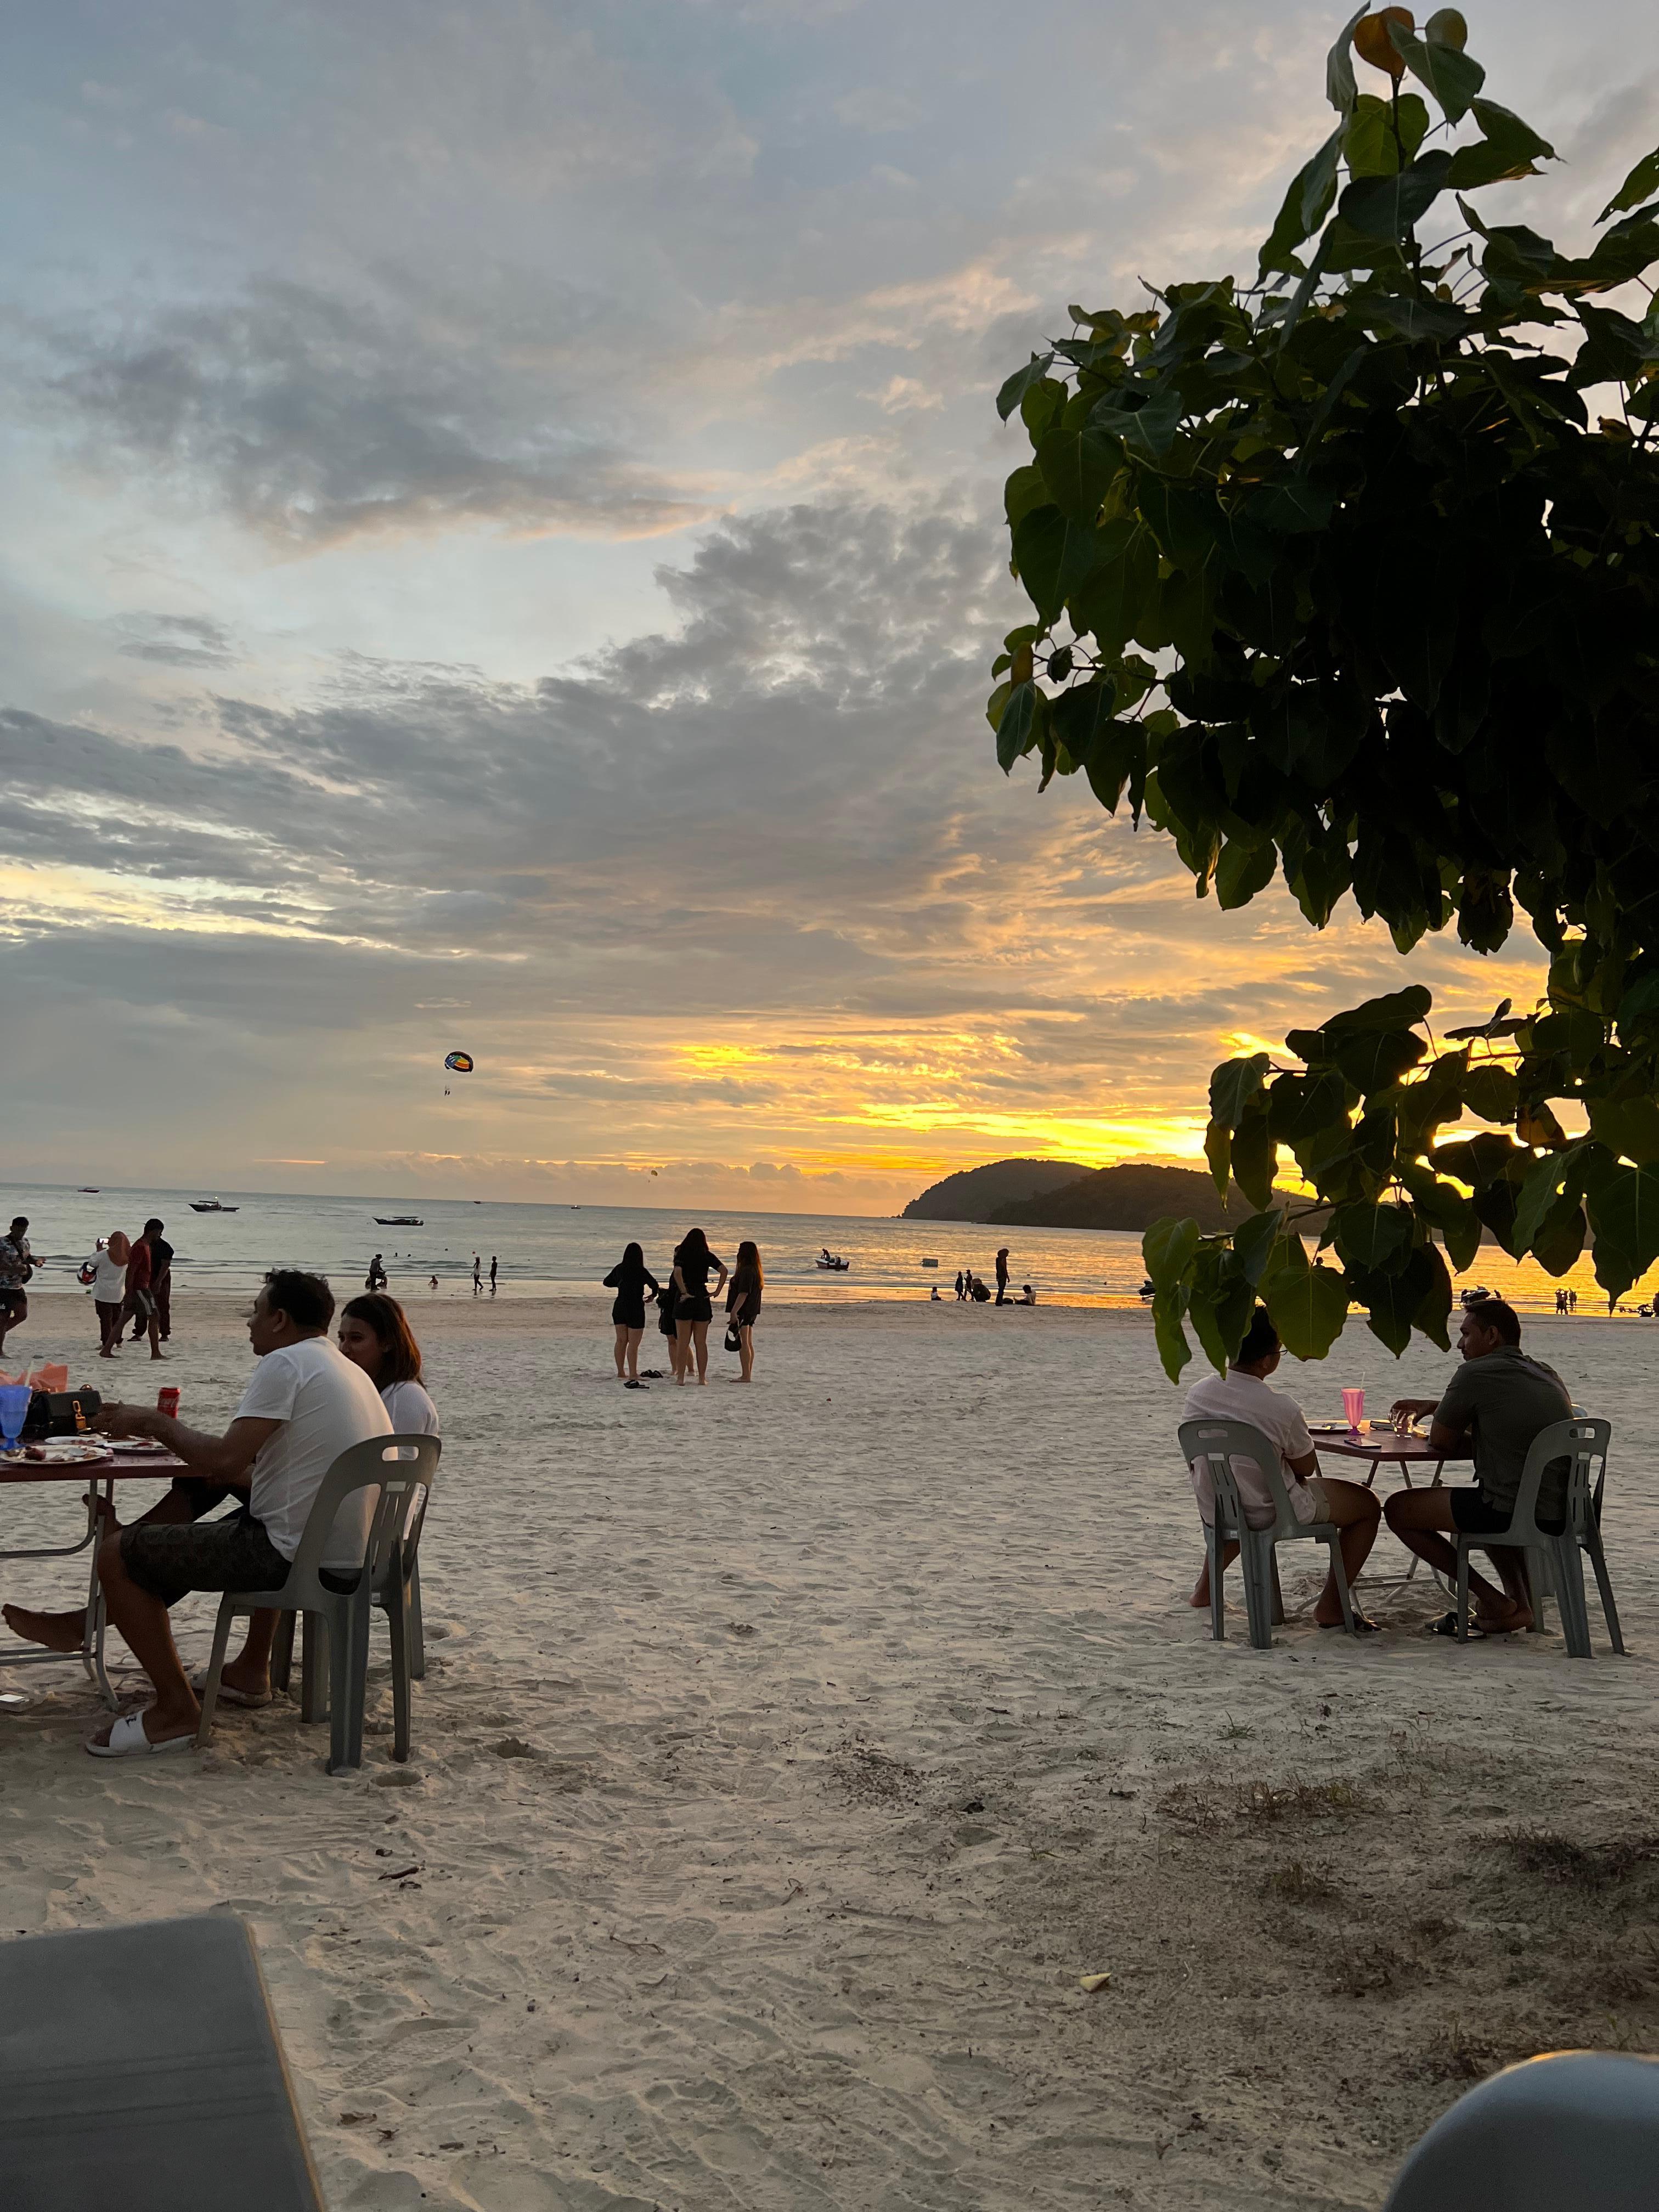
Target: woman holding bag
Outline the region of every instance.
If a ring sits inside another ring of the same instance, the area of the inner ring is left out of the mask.
[[[729,1348],[732,1333],[736,1335],[741,1372],[737,1380],[746,1383],[751,1380],[754,1364],[753,1328],[761,1307],[763,1285],[763,1273],[757,1246],[751,1239],[739,1243],[735,1268],[731,1277],[727,1300],[728,1334],[726,1341]]]

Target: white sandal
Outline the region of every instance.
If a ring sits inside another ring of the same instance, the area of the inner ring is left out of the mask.
[[[101,1744],[88,1740],[83,1747],[91,1756],[107,1759],[118,1759],[186,1751],[193,1747],[193,1734],[153,1742],[145,1733],[141,1712],[121,1715],[112,1724],[108,1742]]]

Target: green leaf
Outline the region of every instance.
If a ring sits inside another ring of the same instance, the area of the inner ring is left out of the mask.
[[[1486,78],[1484,68],[1464,52],[1439,43],[1425,43],[1395,22],[1389,27],[1391,41],[1411,70],[1437,101],[1449,122],[1455,124],[1467,112]]]
[[[1202,1237],[1199,1224],[1194,1220],[1166,1216],[1152,1224],[1144,1234],[1142,1242],[1143,1259],[1148,1278],[1160,1289],[1180,1282],[1189,1268]]]
[[[1656,148],[1633,167],[1613,197],[1597,217],[1598,223],[1604,222],[1613,214],[1633,209],[1659,191],[1659,148]]]
[[[1592,1099],[1588,1105],[1592,1136],[1613,1153],[1644,1166],[1659,1162],[1659,1104],[1651,1097],[1638,1097],[1623,1100]]]
[[[1182,1370],[1192,1357],[1182,1323],[1186,1298],[1184,1288],[1158,1291],[1152,1303],[1156,1345],[1164,1370],[1172,1383],[1178,1382]]]
[[[1523,1252],[1531,1248],[1534,1238],[1565,1191],[1571,1188],[1584,1148],[1582,1145],[1544,1156],[1527,1174],[1518,1191],[1514,1226],[1517,1248]]]
[[[1352,182],[1343,191],[1338,204],[1340,217],[1364,237],[1399,238],[1409,231],[1446,186],[1452,156],[1438,149],[1422,156],[1398,175],[1362,177]]]
[[[1571,1193],[1557,1201],[1536,1229],[1529,1249],[1548,1273],[1558,1277],[1567,1273],[1581,1256],[1589,1231],[1581,1198]]]
[[[1422,1059],[1427,1048],[1425,1042],[1413,1031],[1379,1032],[1366,1030],[1350,1034],[1339,1032],[1334,1041],[1335,1062],[1344,1079],[1365,1095],[1391,1085]]]
[[[1396,174],[1401,165],[1390,102],[1371,94],[1360,94],[1342,138],[1342,152],[1351,173],[1354,178]],[[1399,99],[1399,132],[1407,164],[1413,159],[1429,127],[1428,110],[1419,96],[1407,93]]]
[[[1230,1125],[1212,1119],[1206,1125],[1204,1144],[1205,1154],[1218,1194],[1224,1201],[1228,1198],[1231,1180],[1231,1151],[1232,1132]]]
[[[1437,1179],[1430,1169],[1417,1165],[1403,1166],[1401,1177],[1423,1218],[1440,1232],[1454,1266],[1461,1273],[1473,1263],[1480,1248],[1482,1225],[1472,1203],[1449,1183]]]
[[[1286,1349],[1298,1359],[1322,1359],[1341,1332],[1350,1301],[1347,1282],[1340,1273],[1317,1263],[1310,1267],[1299,1237],[1287,1240],[1301,1260],[1299,1269],[1293,1261],[1268,1276],[1265,1287],[1267,1309]]]
[[[1386,1273],[1350,1269],[1349,1285],[1355,1300],[1366,1308],[1370,1331],[1397,1356],[1407,1348],[1413,1322],[1426,1303],[1433,1301],[1440,1283],[1445,1283],[1446,1306],[1449,1310],[1450,1290],[1443,1260],[1429,1247],[1413,1249],[1404,1266],[1396,1272]]]
[[[1055,506],[1071,520],[1095,528],[1108,486],[1121,465],[1120,447],[1097,432],[1058,428],[1048,432],[1036,448],[1036,463]]]
[[[1411,1210],[1396,1205],[1381,1206],[1354,1202],[1338,1208],[1331,1217],[1330,1231],[1346,1267],[1368,1273],[1398,1271],[1412,1248],[1414,1225]]]
[[[1019,407],[1029,388],[1043,379],[1054,357],[1050,352],[1040,356],[1033,354],[1028,365],[1008,378],[1000,390],[996,403],[1000,416],[1006,422],[1016,408]]]
[[[1295,255],[1296,248],[1322,225],[1334,199],[1338,158],[1343,148],[1344,129],[1340,125],[1292,179],[1271,234],[1260,250],[1261,269],[1301,274]]]
[[[1215,871],[1215,886],[1218,905],[1224,910],[1234,910],[1243,906],[1273,881],[1277,860],[1276,849],[1270,839],[1258,842],[1230,839],[1223,847]]]
[[[1036,744],[1039,696],[1033,683],[1028,682],[1012,687],[997,726],[997,758],[1006,775],[1011,773],[1013,763]]]
[[[1364,5],[1352,17],[1328,53],[1326,82],[1328,100],[1338,112],[1346,116],[1356,104],[1357,87],[1352,50],[1352,33],[1370,10]]]
[[[1452,1304],[1452,1283],[1440,1251],[1431,1245],[1421,1248],[1421,1255],[1427,1261],[1430,1280],[1421,1301],[1413,1315],[1413,1325],[1445,1352],[1450,1349],[1447,1324]]]
[[[1489,1063],[1476,1062],[1469,1069],[1462,1085],[1465,1103],[1481,1119],[1495,1124],[1513,1125],[1519,1107],[1518,1089],[1516,1078],[1508,1069]]]
[[[1149,390],[1143,404],[1135,409],[1124,408],[1119,402],[1130,388],[1122,386],[1096,405],[1090,419],[1092,427],[1104,434],[1121,437],[1131,452],[1154,460],[1162,460],[1172,444],[1186,406],[1174,378],[1166,374]],[[1135,386],[1136,392],[1147,390],[1145,386]]]
[[[1215,1066],[1209,1081],[1209,1102],[1212,1118],[1231,1130],[1237,1128],[1261,1096],[1270,1064],[1269,1054],[1261,1053],[1246,1057],[1235,1058]]]
[[[1418,985],[1375,998],[1332,1017],[1324,1025],[1325,1032],[1393,1030],[1410,1028],[1425,1020],[1432,1008],[1432,994],[1426,988]]]
[[[1187,1310],[1204,1352],[1218,1372],[1224,1374],[1237,1352],[1256,1305],[1255,1291],[1231,1252],[1207,1240],[1199,1251]]]
[[[1540,159],[1554,159],[1554,149],[1512,112],[1494,102],[1476,99],[1472,103],[1474,115],[1484,135],[1480,143],[1461,148],[1453,155],[1447,182],[1459,191],[1478,188],[1489,183],[1535,173],[1533,164]]]
[[[1044,505],[1026,514],[1012,532],[1014,564],[1022,584],[1045,623],[1056,620],[1066,599],[1086,582],[1099,553],[1103,532],[1062,514],[1057,506]]]
[[[1277,1163],[1277,1152],[1264,1097],[1234,1130],[1231,1149],[1232,1174],[1247,1199],[1260,1212],[1270,1205]]]
[[[1245,1279],[1252,1285],[1260,1285],[1275,1250],[1283,1218],[1283,1208],[1276,1206],[1256,1213],[1232,1231],[1231,1247]]]
[[[1617,1171],[1589,1194],[1589,1218],[1595,1238],[1594,1264],[1597,1280],[1614,1300],[1647,1273],[1659,1257],[1659,1171],[1645,1166]]]

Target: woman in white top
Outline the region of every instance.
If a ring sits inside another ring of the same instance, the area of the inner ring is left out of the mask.
[[[127,1270],[131,1244],[125,1233],[117,1230],[82,1263],[81,1279],[91,1282],[100,1334],[100,1358],[114,1358],[125,1299]]]
[[[337,1336],[340,1352],[368,1375],[380,1393],[395,1434],[441,1434],[438,1412],[422,1380],[422,1355],[400,1303],[383,1292],[362,1294],[348,1302],[342,1310]]]

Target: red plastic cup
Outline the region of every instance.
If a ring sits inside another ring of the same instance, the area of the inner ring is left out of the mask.
[[[164,1386],[158,1390],[157,1410],[165,1416],[176,1419],[179,1413],[180,1393],[177,1386]]]

